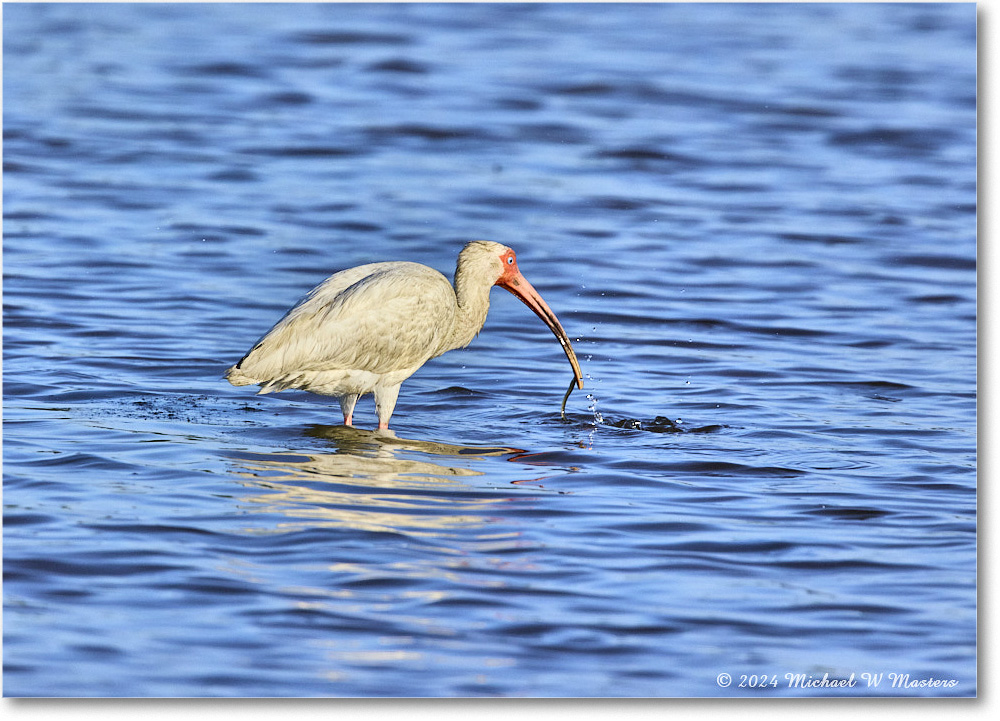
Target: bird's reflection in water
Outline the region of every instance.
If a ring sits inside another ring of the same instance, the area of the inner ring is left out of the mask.
[[[461,457],[476,456],[502,456],[525,452],[521,449],[502,447],[461,446],[431,441],[399,438],[393,430],[369,431],[350,426],[336,425],[312,425],[305,430],[305,435],[325,440],[331,443],[338,452],[355,453],[366,453],[372,451],[391,454],[409,450],[437,456]]]
[[[496,447],[474,447],[400,438],[390,431],[369,431],[347,426],[311,426],[305,435],[325,440],[332,447],[329,453],[244,453],[233,458],[243,469],[237,473],[255,493],[242,499],[256,511],[282,516],[273,529],[284,533],[305,528],[332,527],[372,532],[391,532],[426,538],[466,537],[469,530],[487,526],[491,511],[512,501],[508,493],[497,494],[496,489],[467,482],[470,478],[484,475],[485,471],[474,468],[492,457],[508,457],[522,453],[521,449]],[[488,535],[476,532],[473,540],[480,542],[501,539],[511,534]]]

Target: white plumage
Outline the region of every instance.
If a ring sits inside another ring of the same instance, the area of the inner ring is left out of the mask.
[[[401,383],[430,359],[452,349],[467,346],[485,324],[491,287],[496,284],[511,291],[536,312],[558,337],[572,365],[578,385],[582,388],[582,378],[576,357],[563,328],[544,301],[519,272],[513,250],[498,243],[473,240],[459,253],[454,286],[438,271],[410,261],[367,264],[335,273],[307,294],[227,372],[227,379],[236,386],[259,384],[261,394],[292,388],[339,397],[345,425],[351,425],[354,406],[360,396],[373,392],[380,426],[387,429]]]

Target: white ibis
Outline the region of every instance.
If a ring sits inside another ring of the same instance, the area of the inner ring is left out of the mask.
[[[513,249],[494,242],[472,241],[463,248],[457,260],[454,286],[438,271],[413,262],[387,262],[368,264],[335,273],[307,294],[228,371],[225,377],[235,386],[259,384],[263,394],[292,388],[338,397],[346,426],[351,426],[354,407],[360,396],[373,392],[380,429],[386,429],[402,383],[429,360],[450,350],[467,346],[481,330],[487,316],[491,286],[497,285],[511,292],[532,309],[555,334],[571,364],[578,388],[584,387],[580,367],[564,329],[543,299],[520,273]]]

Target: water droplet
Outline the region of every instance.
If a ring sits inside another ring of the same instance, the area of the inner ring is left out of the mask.
[[[596,424],[604,424],[604,419],[597,407],[598,403],[596,397],[589,393],[587,397],[591,402],[587,409],[592,412],[594,420]]]

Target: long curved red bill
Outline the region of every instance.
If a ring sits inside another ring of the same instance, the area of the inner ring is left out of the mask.
[[[562,326],[553,312],[539,294],[517,269],[510,269],[515,272],[506,273],[496,284],[512,293],[528,306],[550,329],[559,341],[572,367],[578,388],[583,389],[583,379],[579,364],[569,339]]]

